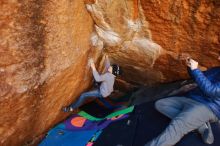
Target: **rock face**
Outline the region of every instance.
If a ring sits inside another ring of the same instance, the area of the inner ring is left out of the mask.
[[[46,131],[55,124],[68,116],[60,112],[61,107],[68,104],[74,100],[84,91],[89,87],[92,79],[91,73],[87,64],[89,58],[92,57],[97,61],[97,65],[102,63],[102,53],[107,53],[111,57],[112,61],[120,64],[124,69],[123,79],[127,81],[142,84],[149,84],[161,82],[166,82],[186,78],[186,71],[180,56],[188,54],[199,61],[203,68],[220,65],[216,58],[219,50],[220,35],[219,31],[220,27],[220,2],[213,0],[208,1],[204,0],[172,0],[168,1],[154,0],[86,0],[86,6],[83,0],[52,0],[48,1],[38,0],[9,0],[7,1],[0,1],[0,108],[0,145],[23,145]]]
[[[220,64],[217,59],[218,53],[220,50],[220,34],[219,30],[220,26],[220,2],[212,0],[211,1],[201,0],[191,0],[193,1],[181,0],[162,1],[160,0],[141,0],[141,4],[144,10],[145,15],[148,22],[150,30],[152,34],[152,39],[162,47],[166,52],[157,61],[154,66],[154,69],[162,73],[163,81],[171,81],[186,77],[186,70],[185,66],[180,59],[181,54],[187,54],[199,61],[200,67],[206,68],[216,66]]]
[[[215,1],[208,1],[202,0],[189,2],[184,0],[173,1],[168,1],[164,2],[159,0],[154,1],[152,0],[119,0],[115,1],[107,0],[96,0],[87,4],[87,8],[91,15],[95,23],[95,31],[99,38],[103,43],[103,49],[112,57],[114,61],[120,64],[124,69],[124,79],[133,82],[144,84],[149,84],[158,82],[171,81],[186,77],[186,68],[182,60],[183,56],[190,56],[199,61],[203,68],[218,65],[217,57],[219,44],[219,32],[218,32],[220,23],[219,10],[219,2]]]
[[[61,107],[68,104],[89,86],[92,78],[91,73],[87,65],[88,57],[98,58],[100,52],[90,47],[90,38],[93,28],[93,22],[89,14],[85,8],[84,2],[81,0],[74,1],[60,0],[45,1],[41,0],[25,0],[23,1],[11,0],[0,2],[0,63],[0,128],[0,145],[7,146],[23,145],[30,140],[44,132],[60,120],[64,119],[67,115],[60,112]]]
[[[113,61],[119,64],[123,67],[124,71],[123,77],[126,81],[144,84],[147,83],[158,82],[161,75],[154,71],[152,68],[155,62],[161,54],[163,50],[160,45],[154,42],[151,38],[151,33],[149,29],[148,23],[145,18],[143,10],[139,0],[132,1],[116,0],[118,1],[102,0],[97,0],[93,3],[88,3],[86,6],[92,17],[95,23],[95,34],[103,45],[101,46],[99,45],[102,49],[112,57]],[[98,46],[95,43],[94,46]]]

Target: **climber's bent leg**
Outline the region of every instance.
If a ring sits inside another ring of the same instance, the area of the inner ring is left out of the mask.
[[[94,90],[92,91],[86,92],[82,94],[81,95],[78,100],[74,103],[69,106],[74,109],[75,109],[82,105],[84,101],[88,99],[102,97],[102,96],[99,90],[97,89],[98,90]]]

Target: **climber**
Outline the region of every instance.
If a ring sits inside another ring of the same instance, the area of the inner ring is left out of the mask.
[[[218,122],[220,117],[220,67],[211,68],[203,73],[198,68],[198,62],[192,59],[187,58],[186,63],[188,67],[190,75],[191,75],[197,85],[192,89],[184,94],[180,96],[170,97],[158,100],[155,104],[155,108],[160,112],[171,119],[173,120],[160,135],[149,142],[144,146],[172,146],[176,144],[183,136],[192,131],[195,130],[201,135],[203,142],[207,144],[211,144],[214,142],[214,138],[210,124],[210,122]],[[220,60],[220,51],[218,55],[218,60]]]
[[[121,67],[115,64],[111,65],[109,59],[107,55],[105,55],[105,69],[104,74],[99,74],[97,71],[94,63],[93,60],[90,60],[90,66],[92,70],[93,75],[96,82],[100,82],[100,86],[99,89],[97,89],[87,92],[83,93],[76,102],[66,107],[63,107],[62,110],[64,112],[71,112],[73,111],[83,104],[83,103],[86,99],[97,98],[105,98],[110,95],[113,91],[113,88],[116,76],[121,75],[122,72]]]

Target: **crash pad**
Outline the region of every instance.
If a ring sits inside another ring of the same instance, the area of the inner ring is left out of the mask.
[[[135,109],[130,116],[126,119],[113,123],[109,126],[103,130],[102,134],[100,136],[94,144],[94,146],[114,146],[118,145],[127,146],[142,146],[152,139],[157,136],[164,130],[171,120],[157,111],[155,110],[154,106],[155,100],[150,102],[143,103],[135,106]],[[204,144],[201,139],[198,133],[194,132],[192,132],[183,137],[183,138],[180,142],[175,145],[178,146],[220,146],[220,139],[218,138],[220,135],[220,127],[219,123],[213,123],[211,124],[215,138],[214,144],[210,145]]]
[[[75,114],[69,117],[68,119],[61,123],[56,126],[49,131],[47,135],[42,141],[39,146],[68,146],[72,145],[81,146],[90,145],[98,138],[101,133],[100,131],[105,128],[110,124],[117,121],[125,119],[130,116],[126,113],[128,113],[132,112],[134,107],[130,107],[110,114],[104,118],[97,118],[85,112],[79,112],[82,114]]]

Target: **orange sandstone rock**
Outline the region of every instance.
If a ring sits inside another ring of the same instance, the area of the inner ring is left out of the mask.
[[[77,99],[78,96],[89,87],[92,79],[91,73],[87,64],[89,58],[94,58],[98,65],[103,64],[102,53],[108,53],[113,62],[120,64],[124,70],[123,79],[129,82],[143,84],[152,84],[177,80],[187,78],[186,68],[181,59],[182,54],[188,54],[198,61],[204,69],[205,68],[220,65],[216,58],[219,50],[220,35],[219,31],[220,27],[220,4],[218,1],[196,0],[172,0],[168,1],[156,0],[116,0],[109,4],[105,3],[106,0],[79,0],[75,1],[59,0],[52,0],[48,1],[38,0],[9,0],[7,1],[0,1],[0,105],[0,145],[4,146],[13,145],[23,145],[27,142],[44,133],[57,123],[68,116],[60,112],[61,107],[68,104]],[[137,17],[137,21],[131,21]]]
[[[11,0],[0,2],[0,91],[0,144],[2,146],[10,146],[23,145],[27,142],[44,133],[58,122],[69,116],[60,112],[62,106],[70,104],[83,91],[88,88],[92,78],[91,73],[87,65],[88,56],[96,58],[100,56],[98,51],[90,47],[90,38],[93,28],[93,23],[89,14],[85,8],[83,0],[72,1],[60,0],[52,0],[48,1],[38,0],[25,0],[23,1]]]

